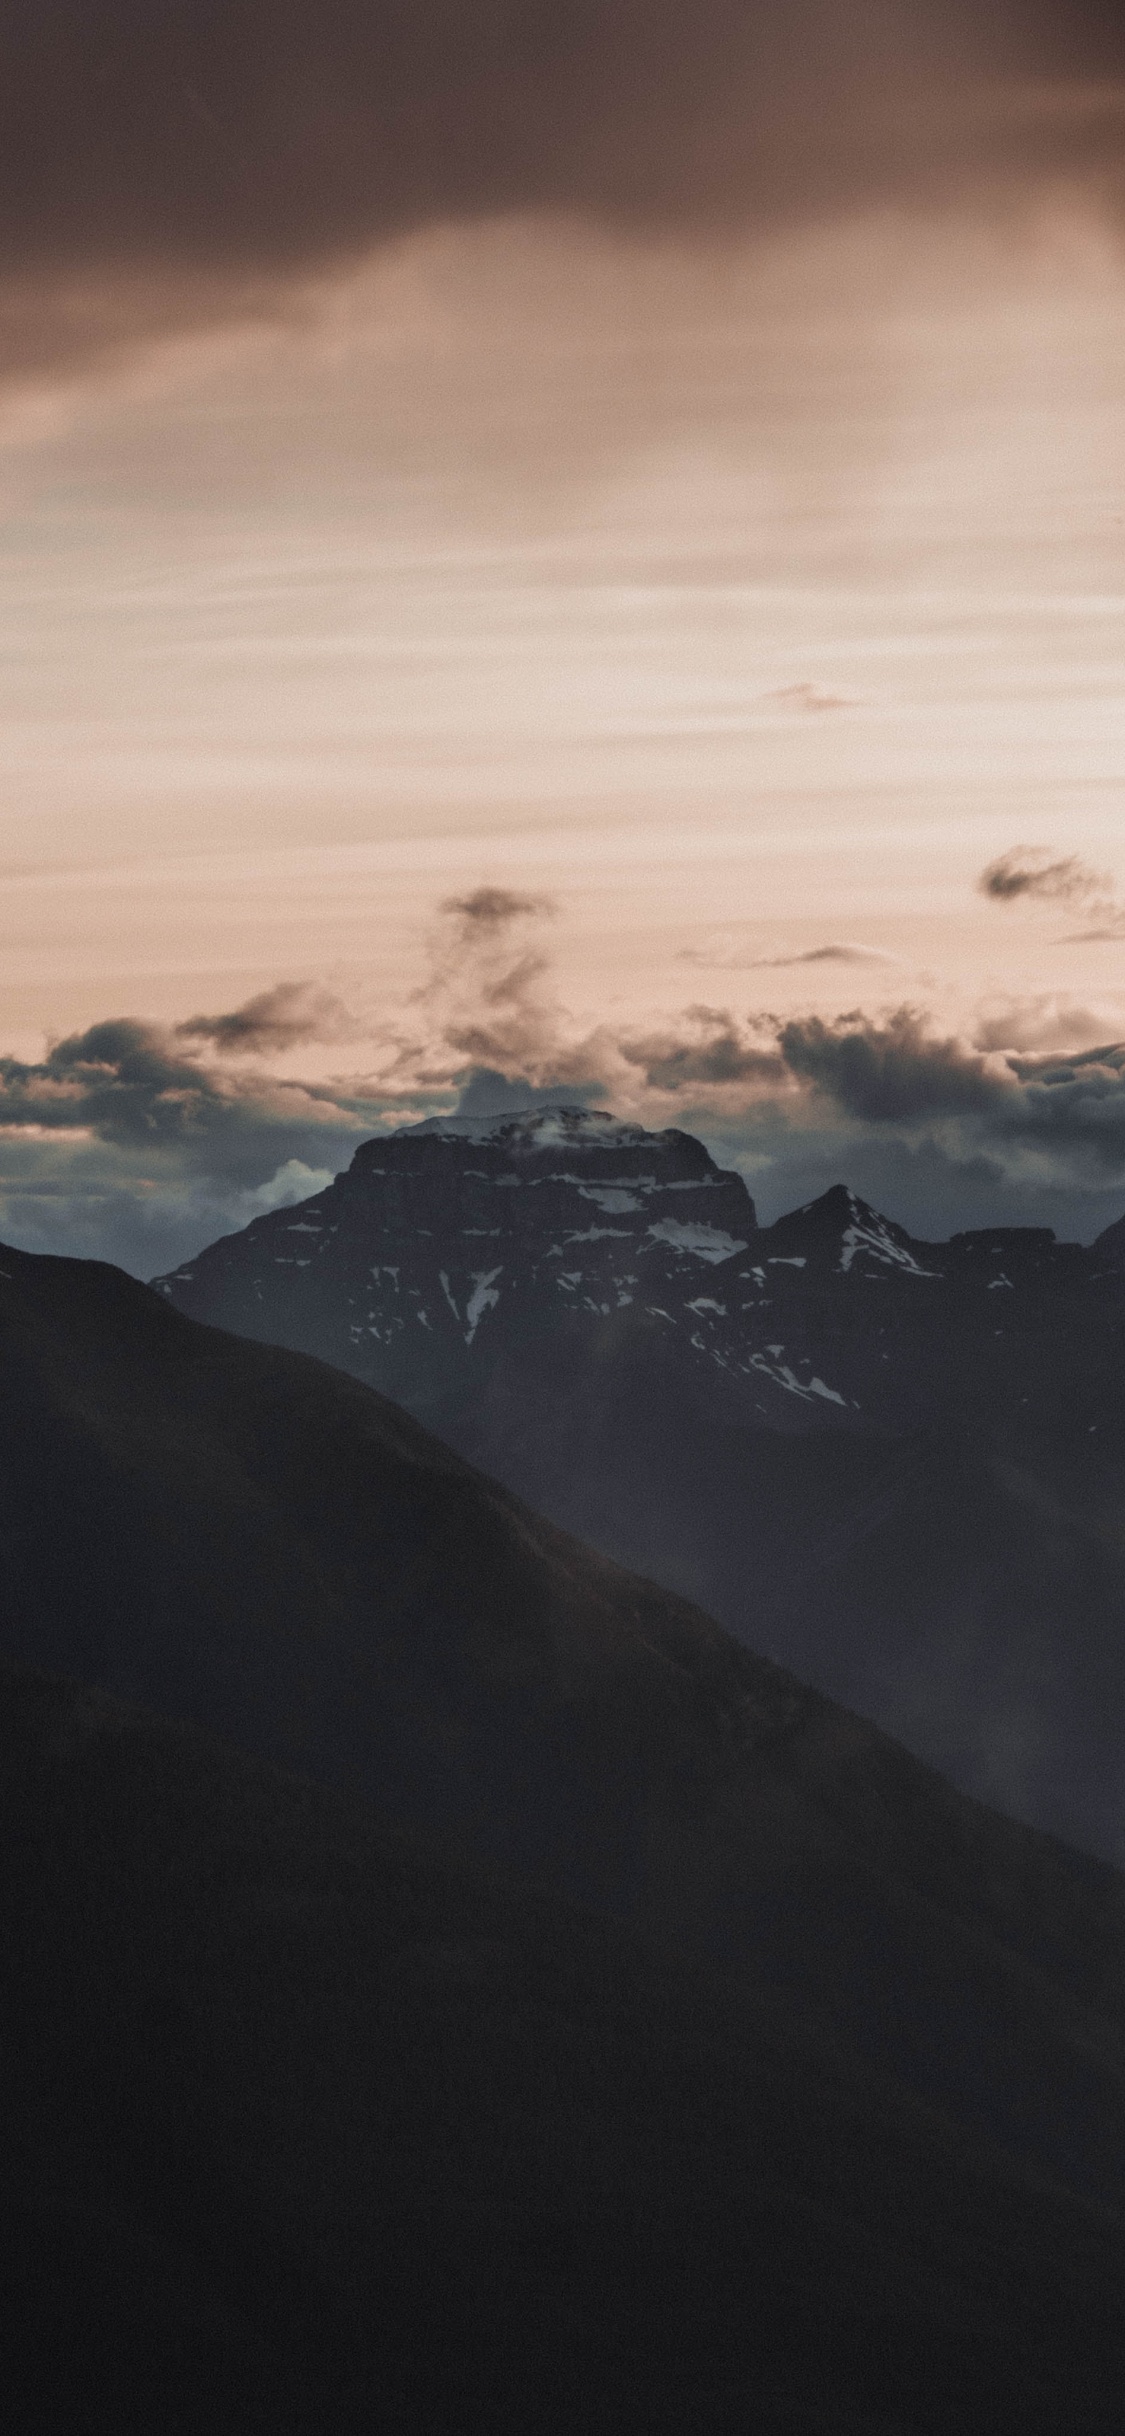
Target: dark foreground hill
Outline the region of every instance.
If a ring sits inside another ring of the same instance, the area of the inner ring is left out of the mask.
[[[842,1188],[762,1229],[744,1184],[684,1133],[655,1134],[580,1111],[554,1110],[477,1125],[420,1128],[366,1143],[329,1189],[215,1244],[159,1285],[180,1310],[248,1336],[317,1354],[398,1399],[432,1430],[570,1531],[699,1603],[742,1638],[877,1722],[970,1791],[1121,1862],[1125,1857],[1125,1258],[1120,1227],[1089,1248],[1055,1243],[1048,1229],[979,1230],[940,1244],[918,1242]]]
[[[8,1657],[57,1670],[213,1729],[262,1758],[365,1796],[397,1823],[445,1835],[486,1865],[514,1868],[743,1991],[772,1992],[794,2038],[810,2036],[1066,2184],[1118,2206],[1125,2195],[1125,1882],[1112,1871],[962,1798],[886,1738],[737,1644],[693,1608],[583,1550],[447,1451],[369,1389],[316,1362],[204,1329],[111,1268],[0,1254],[0,1644]]]
[[[4,1966],[0,1981],[0,2258],[5,2333],[0,2378],[9,2424],[26,2436],[99,2436],[106,2427],[183,2436],[756,2436],[1112,2436],[1125,2383],[1125,2230],[1117,2215],[1060,2195],[798,2034],[783,2005],[724,1997],[583,1911],[374,1823],[360,1807],[106,1697],[0,1667],[0,1824]]]

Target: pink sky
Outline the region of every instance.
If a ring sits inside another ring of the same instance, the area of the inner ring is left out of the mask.
[[[1010,189],[879,181],[868,131],[839,194],[702,231],[666,212],[632,227],[588,206],[464,210],[257,278],[91,261],[53,272],[0,387],[0,645],[6,714],[0,739],[0,1050],[34,1066],[48,1040],[120,1015],[167,1026],[295,981],[326,989],[348,1009],[347,1038],[288,1044],[255,1072],[385,1087],[407,1116],[462,1073],[431,985],[444,900],[488,886],[551,899],[551,913],[515,926],[537,972],[531,1079],[576,1073],[592,1040],[617,1103],[656,1123],[671,1111],[612,1044],[728,1019],[749,1041],[771,1016],[885,1021],[901,1006],[970,1052],[1068,1052],[1125,1038],[1125,274],[1118,214],[1100,173],[1026,175]],[[1125,118],[1122,88],[1103,82],[1005,88],[1004,125],[1086,130]],[[1093,876],[1065,906],[1032,890],[1005,902],[979,892],[981,869],[1017,846],[1075,858]],[[768,1199],[776,1154],[749,1139],[736,1149]],[[693,1120],[734,1121],[732,1092],[700,1090]],[[1114,1175],[1010,1178],[1100,1196]],[[61,1194],[62,1135],[49,1142],[51,1191]]]

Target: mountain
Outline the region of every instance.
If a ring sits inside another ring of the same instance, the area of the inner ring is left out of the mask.
[[[842,1186],[762,1229],[743,1183],[683,1133],[652,1134],[577,1109],[477,1123],[435,1122],[363,1145],[347,1172],[307,1203],[262,1217],[155,1284],[183,1312],[259,1340],[311,1352],[377,1387],[563,1527],[704,1606],[737,1635],[884,1726],[967,1790],[1114,1859],[1125,1853],[1125,1220],[1087,1250],[1038,1229],[977,1229],[940,1244],[917,1241]]]
[[[986,2136],[1037,2173],[1116,2208],[1125,2197],[1125,1881],[1114,1871],[968,1801],[877,1731],[749,1652],[688,1604],[577,1546],[359,1382],[314,1361],[197,1325],[112,1268],[2,1251],[0,1270],[0,1653],[218,1732],[250,1754],[364,1798],[397,1826],[444,1836],[483,1866],[515,1869],[751,1999],[780,2006],[786,2033],[886,2080],[975,2140]]]
[[[99,1694],[0,1665],[0,1838],[4,1851],[0,2050],[4,2167],[0,2190],[5,2329],[0,2389],[20,2436],[99,2436],[107,2426],[193,2436],[564,2436],[903,2436],[1115,2436],[1125,2373],[1125,2225],[1118,2211],[1070,2197],[797,2032],[785,2005],[734,1999],[580,1908],[373,1819],[364,1807]],[[1055,1894],[1064,1900],[1069,1863],[1057,1856]]]
[[[553,1110],[491,1126],[429,1124],[358,1149],[350,1170],[323,1193],[223,1241],[157,1285],[177,1306],[195,1316],[335,1361],[424,1416],[429,1398],[443,1405],[453,1383],[470,1385],[502,1336],[634,1309],[700,1341],[719,1305],[706,1292],[714,1271],[746,1255],[757,1230],[754,1209],[741,1179],[718,1169],[701,1144],[680,1133],[650,1134],[583,1111]]]

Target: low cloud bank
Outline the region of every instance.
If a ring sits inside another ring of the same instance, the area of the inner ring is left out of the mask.
[[[441,1113],[486,1115],[561,1099],[607,1107],[645,1124],[697,1131],[721,1157],[743,1169],[767,1217],[844,1178],[924,1237],[974,1223],[1048,1223],[1088,1239],[1125,1205],[1125,1040],[1108,1037],[1114,1006],[1081,1007],[1059,996],[990,1002],[964,1037],[913,1004],[786,1015],[698,1003],[642,1024],[576,1028],[557,999],[547,940],[557,910],[550,899],[485,886],[436,909],[427,980],[392,1018],[364,1022],[316,982],[285,980],[231,1010],[193,1015],[174,1027],[119,1016],[50,1043],[37,1062],[0,1056],[0,1232],[27,1248],[103,1256],[150,1276],[262,1212],[317,1191],[371,1133]],[[1023,894],[1053,902],[1081,884],[1063,858],[1036,862]],[[336,1048],[362,1046],[363,1071],[323,1072]]]

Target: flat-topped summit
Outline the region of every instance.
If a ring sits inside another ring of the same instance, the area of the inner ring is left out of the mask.
[[[648,1142],[672,1140],[672,1133],[653,1134],[640,1127],[615,1118],[610,1112],[589,1109],[583,1105],[561,1102],[557,1105],[489,1114],[460,1113],[428,1118],[388,1138],[397,1139],[427,1136],[483,1142],[502,1136],[514,1147],[555,1147],[564,1144],[583,1149],[613,1144],[631,1148]]]
[[[674,1128],[652,1131],[616,1118],[608,1112],[562,1105],[554,1107],[481,1116],[470,1114],[433,1118],[361,1145],[354,1155],[351,1172],[379,1167],[392,1147],[397,1165],[411,1164],[411,1145],[421,1142],[473,1146],[494,1151],[525,1167],[530,1164],[565,1178],[574,1160],[585,1170],[620,1155],[639,1177],[649,1173],[652,1186],[673,1180],[720,1179],[740,1187],[754,1224],[753,1205],[740,1178],[719,1168],[698,1138]]]
[[[756,1210],[740,1175],[720,1169],[700,1141],[676,1129],[654,1133],[586,1108],[555,1107],[486,1118],[440,1119],[363,1143],[347,1171],[307,1203],[271,1212],[157,1283],[170,1300],[194,1316],[325,1355],[414,1407],[499,1328],[552,1327],[578,1313],[596,1321],[635,1309],[662,1325],[698,1325],[694,1306],[712,1273],[745,1255],[757,1232]]]

